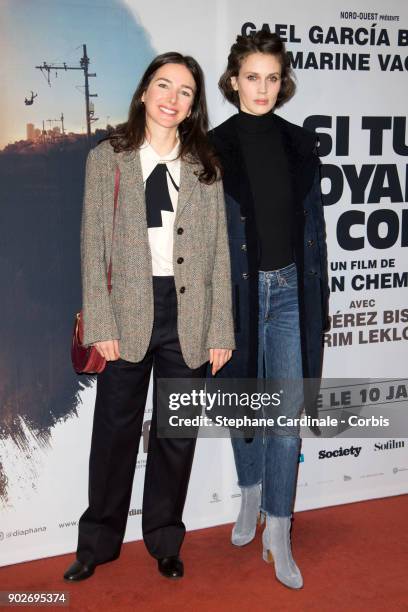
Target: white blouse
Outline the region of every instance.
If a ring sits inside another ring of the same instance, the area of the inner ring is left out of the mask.
[[[144,187],[146,187],[146,181],[158,163],[165,163],[168,169],[167,178],[168,189],[173,211],[161,210],[162,226],[148,228],[148,236],[152,259],[153,276],[170,276],[174,275],[173,266],[173,230],[177,208],[178,196],[178,191],[173,184],[173,180],[178,187],[180,183],[180,168],[181,164],[178,156],[180,144],[179,141],[171,152],[164,156],[160,156],[146,140],[140,148],[140,155],[143,177]]]

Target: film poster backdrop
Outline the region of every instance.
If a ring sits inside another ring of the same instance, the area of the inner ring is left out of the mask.
[[[95,386],[94,378],[74,375],[69,352],[74,313],[80,308],[79,230],[86,154],[109,129],[125,119],[131,96],[146,65],[157,54],[173,49],[197,57],[205,72],[211,122],[214,127],[234,111],[221,97],[216,85],[235,35],[263,28],[279,34],[286,41],[297,80],[297,96],[278,112],[290,121],[316,131],[319,136],[329,260],[332,326],[325,339],[324,377],[366,379],[359,396],[392,410],[405,407],[408,324],[408,134],[406,113],[408,60],[408,7],[403,0],[342,2],[317,0],[312,6],[298,0],[213,1],[103,0],[96,2],[55,0],[0,0],[1,28],[0,177],[1,201],[0,269],[2,284],[0,367],[0,566],[76,550],[77,520],[87,505],[87,472]],[[408,433],[403,429],[398,437],[366,437],[305,438],[299,460],[299,478],[295,510],[300,510],[408,492]],[[187,528],[192,529],[234,521],[240,501],[229,439],[199,439],[185,513]],[[141,443],[125,540],[141,538],[141,498],[150,416],[149,398]]]

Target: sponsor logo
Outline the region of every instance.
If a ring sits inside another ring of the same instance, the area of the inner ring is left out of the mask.
[[[298,462],[301,463],[305,462],[304,461],[304,455],[305,454],[301,453],[300,452]]]
[[[323,484],[327,484],[335,481],[333,480],[335,479],[326,479],[328,480],[317,481],[316,485],[317,484],[319,485]]]
[[[339,449],[333,450],[320,450],[318,454],[318,459],[324,459],[341,457],[350,455],[356,458],[358,457],[361,451],[362,447],[351,446],[347,448],[340,447]]]
[[[343,479],[344,481],[348,481],[352,480],[352,477],[349,475],[345,475],[347,474],[343,475]]]
[[[210,503],[217,503],[221,502],[221,498],[219,497],[218,493],[214,492],[212,495],[212,497]]]
[[[4,532],[0,532],[0,540],[1,542],[4,538]]]
[[[374,444],[374,450],[377,451],[394,449],[399,448],[404,448],[405,444],[404,440],[398,440],[392,439],[384,443],[382,442],[378,442]]]
[[[408,467],[394,467],[393,470],[392,470],[394,474],[398,474],[396,473],[403,471],[408,471]]]
[[[361,475],[360,478],[366,478],[382,476],[385,474],[383,473],[370,473],[372,474]]]
[[[308,486],[308,482],[303,482],[305,483],[298,483],[297,485],[298,489],[300,487],[304,487]]]

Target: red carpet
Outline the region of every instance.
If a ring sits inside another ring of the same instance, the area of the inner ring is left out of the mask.
[[[69,585],[60,578],[75,555],[68,555],[0,568],[0,590],[70,591],[70,610],[108,612],[149,611],[218,612],[240,611],[261,612],[278,611],[361,612],[366,611],[408,612],[408,544],[407,531],[408,499],[407,495],[297,513],[293,526],[294,556],[303,574],[305,586],[301,591],[290,591],[275,580],[273,568],[261,560],[261,529],[252,543],[241,549],[229,544],[231,525],[223,526],[188,533],[182,550],[186,576],[181,581],[169,581],[158,574],[155,561],[147,554],[142,541],[124,545],[120,559],[97,568],[94,576],[82,583]]]

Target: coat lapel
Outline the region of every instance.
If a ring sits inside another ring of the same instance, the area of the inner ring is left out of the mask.
[[[317,137],[315,133],[306,130],[285,120],[276,114],[276,119],[283,135],[283,141],[289,161],[290,170],[293,178],[293,183],[295,191],[295,204],[303,211],[303,200],[311,189],[315,175],[316,170],[319,165],[319,158],[314,152],[316,147]]]
[[[180,177],[180,184],[175,222],[177,222],[188,203],[192,192],[194,189],[198,181],[198,172],[199,166],[197,163],[193,163],[190,157],[181,160]]]
[[[112,257],[113,279],[119,268],[116,262],[117,257],[122,262],[128,259],[132,253],[137,253],[141,247],[141,242],[145,243],[145,251],[149,254],[148,233],[143,178],[139,152],[132,151],[118,153],[115,157],[115,161],[119,167],[120,175],[118,206]],[[127,251],[124,258],[123,250],[125,243]],[[113,190],[112,192],[112,204],[113,202]],[[118,257],[120,251],[122,256]]]
[[[125,197],[131,196],[131,199],[136,199],[139,205],[144,205],[144,192],[143,177],[139,151],[118,153],[118,165],[121,173],[120,182],[120,190]]]
[[[317,138],[315,134],[306,130],[287,121],[278,115],[274,116],[283,136],[283,141],[289,161],[290,170],[292,175],[297,199],[300,205],[310,189],[315,175],[315,171],[319,163],[318,157],[314,153]],[[245,165],[242,158],[236,124],[238,115],[234,115],[214,130],[219,136],[217,140],[217,148],[226,161],[224,184],[228,193],[234,195],[234,191],[242,191],[242,182],[246,183],[245,188],[248,188],[248,178],[242,179],[242,173],[246,174]],[[244,193],[235,193],[243,199],[247,199]],[[228,180],[232,176],[234,180]]]
[[[133,151],[118,154],[118,164],[121,174],[120,180],[119,201],[132,211],[134,220],[138,223],[142,222],[147,230],[145,195],[143,181],[143,176],[139,152]],[[188,156],[185,160],[181,160],[180,177],[180,184],[176,215],[176,223],[189,201],[189,199],[198,181],[198,173],[199,165]]]
[[[123,223],[126,228],[128,235],[133,236],[135,240],[139,240],[141,235],[144,235],[147,242],[147,227],[146,204],[145,194],[143,182],[143,174],[139,151],[131,151],[118,154],[118,164],[120,172],[119,203],[119,214],[118,216],[119,224]]]

